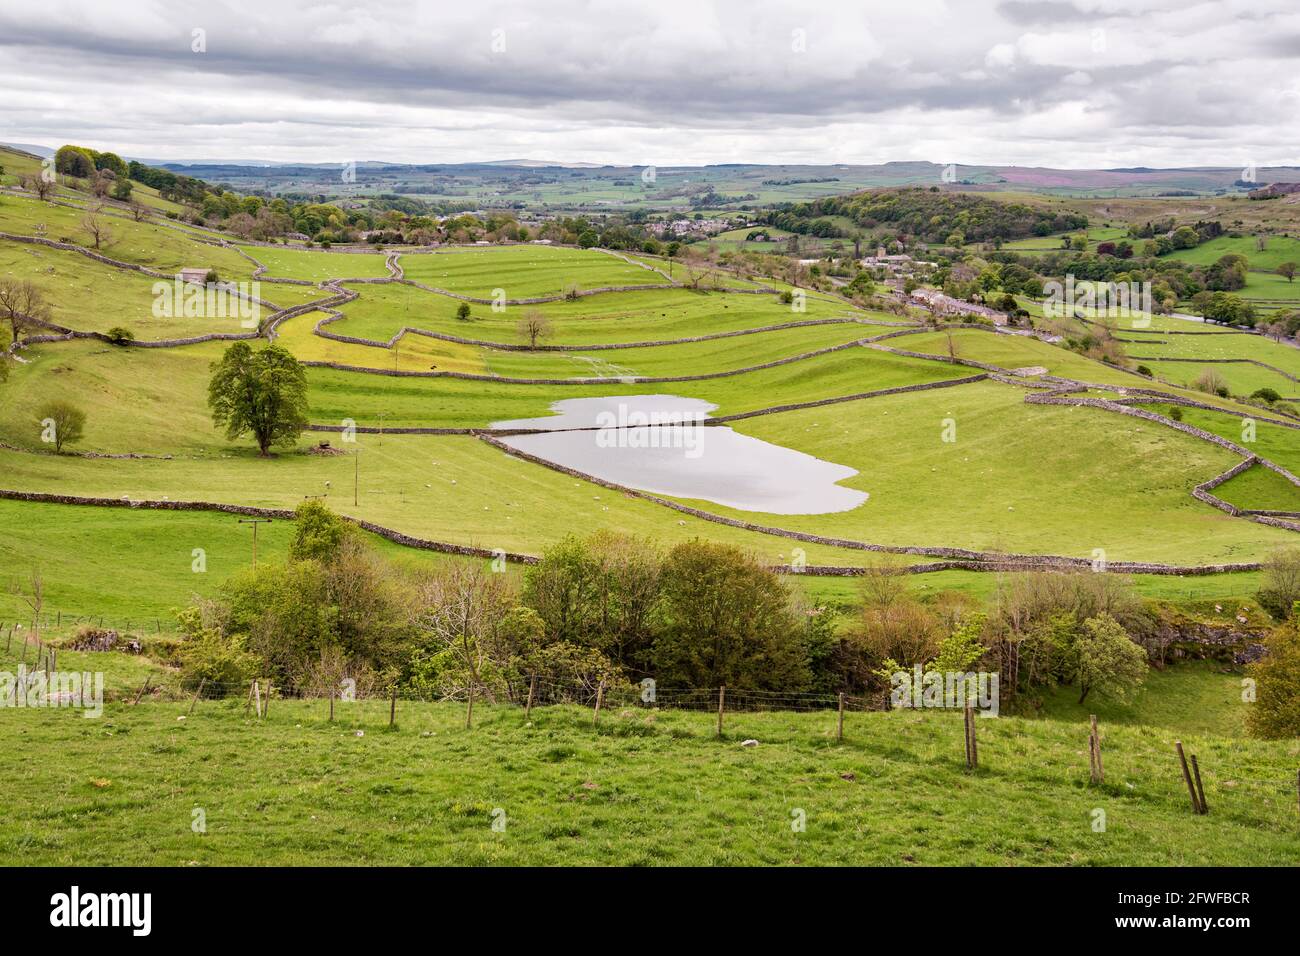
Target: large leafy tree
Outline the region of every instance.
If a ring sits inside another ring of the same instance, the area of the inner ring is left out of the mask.
[[[796,617],[787,590],[775,573],[750,555],[732,546],[696,540],[677,545],[663,562],[661,582],[664,622],[653,649],[657,680],[664,686],[726,687],[747,690],[760,689],[802,691],[811,683],[804,631]]]
[[[247,433],[252,434],[264,458],[273,446],[293,445],[306,426],[308,410],[306,377],[302,365],[286,350],[274,344],[256,352],[244,341],[229,346],[220,362],[214,363],[208,398],[214,422],[218,427],[225,426],[227,438],[233,440]]]

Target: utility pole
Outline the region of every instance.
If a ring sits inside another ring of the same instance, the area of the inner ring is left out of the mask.
[[[247,523],[253,525],[252,554],[252,564],[255,569],[257,565],[257,547],[258,525],[262,523],[271,523],[272,519],[258,518],[240,518],[237,523]]]

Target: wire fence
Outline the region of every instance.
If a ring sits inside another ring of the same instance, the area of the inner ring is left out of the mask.
[[[127,618],[108,615],[57,610],[43,611],[39,614],[11,614],[0,617],[0,633],[32,629],[49,630],[68,628],[92,627],[102,630],[113,630],[123,635],[128,634],[142,636],[179,633],[178,626],[175,620],[163,615],[142,616]]]
[[[907,748],[920,758],[961,759],[964,708],[942,708],[939,720],[932,719],[935,708],[894,707],[888,692],[869,694],[816,693],[737,688],[670,688],[528,677],[487,686],[470,684],[439,690],[392,686],[359,693],[346,682],[333,692],[270,681],[206,682],[195,688],[143,686],[120,700],[172,700],[185,703],[192,715],[222,698],[227,706],[239,705],[250,719],[268,719],[281,701],[309,702],[319,707],[320,718],[394,724],[415,704],[451,704],[464,708],[468,727],[477,708],[498,714],[523,711],[522,716],[552,712],[589,719],[593,727],[618,726],[618,722],[679,713],[693,724],[680,729],[727,740],[750,733],[795,744],[811,730],[815,740],[865,744],[894,751]],[[984,719],[972,708],[966,722],[973,722],[980,758],[967,769],[980,772],[1021,773],[1059,783],[1062,773],[1088,775],[1088,726],[1061,722],[1032,721],[1037,732],[1030,732],[1025,720]],[[1206,762],[1202,769],[1216,802],[1258,796],[1293,816],[1300,810],[1300,774],[1277,768],[1278,756],[1251,753],[1269,744],[1225,739],[1193,732],[1182,735]],[[1181,786],[1172,731],[1165,738],[1159,728],[1114,724],[1100,735],[1108,788],[1133,797],[1151,789],[1176,797]],[[780,717],[821,713],[825,721],[780,722]],[[874,713],[879,721],[863,726],[847,719]]]
[[[923,765],[963,762],[973,775],[1014,778],[1016,783],[1097,786],[1099,796],[1176,801],[1198,810],[1192,778],[1182,774],[1174,743],[1186,740],[1205,792],[1201,797],[1215,813],[1249,825],[1295,830],[1300,801],[1300,775],[1285,763],[1296,751],[1280,754],[1274,745],[1192,732],[1179,735],[1160,727],[1110,724],[1098,736],[1103,772],[1092,777],[1089,726],[1059,721],[984,719],[971,707],[896,707],[888,692],[859,694],[722,687],[692,688],[518,674],[488,683],[467,680],[441,687],[328,679],[299,684],[263,678],[182,685],[175,674],[150,674],[136,688],[122,687],[104,697],[109,706],[128,709],[143,703],[176,703],[185,719],[202,719],[205,713],[240,713],[250,723],[274,727],[278,714],[289,714],[295,728],[305,727],[303,705],[310,705],[316,719],[353,728],[376,727],[445,726],[448,706],[462,709],[467,731],[486,718],[496,730],[514,714],[524,727],[535,717],[586,726],[599,733],[646,732],[662,718],[661,731],[676,736],[779,745],[828,744]],[[25,687],[13,680],[0,698],[0,706],[18,706],[18,697],[41,693],[40,681],[57,675],[58,651],[45,644],[27,667]]]

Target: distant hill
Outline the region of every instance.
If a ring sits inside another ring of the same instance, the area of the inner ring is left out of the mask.
[[[32,144],[16,143],[11,143],[5,142],[0,144],[2,146],[42,158],[46,158],[54,156],[55,150],[49,147]]]

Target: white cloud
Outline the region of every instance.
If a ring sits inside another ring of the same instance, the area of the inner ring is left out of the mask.
[[[1297,116],[1300,15],[1291,0],[1225,0],[1188,6],[1169,0],[1075,2],[914,0],[904,5],[805,5],[794,0],[671,0],[642,5],[600,0],[560,0],[547,4],[478,0],[472,4],[178,0],[116,5],[47,0],[0,8],[0,132],[5,140],[57,144],[72,141],[142,156],[189,158],[219,156],[326,162],[353,159],[447,162],[529,156],[602,162],[871,162],[899,159],[1047,165],[1199,165],[1257,155],[1260,162],[1300,162]],[[207,29],[208,53],[190,53],[191,29]],[[493,30],[504,31],[504,50],[493,51]]]

